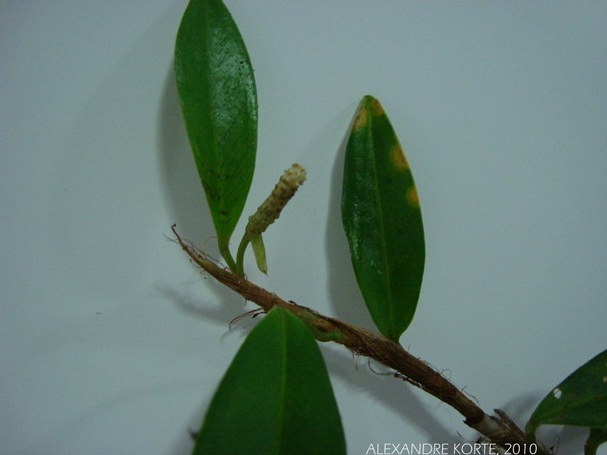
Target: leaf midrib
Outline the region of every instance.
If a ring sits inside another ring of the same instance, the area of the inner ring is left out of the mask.
[[[376,204],[379,215],[379,221],[381,236],[381,254],[383,265],[383,272],[386,276],[386,287],[388,303],[389,329],[390,339],[395,331],[394,303],[392,294],[390,266],[387,256],[386,231],[381,195],[379,188],[379,181],[376,150],[375,137],[373,133],[373,128],[374,116],[371,111],[369,117],[369,133],[373,151],[372,155],[373,161],[373,184],[376,196]]]

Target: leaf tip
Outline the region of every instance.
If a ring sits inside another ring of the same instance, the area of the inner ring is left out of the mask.
[[[378,99],[370,95],[365,95],[361,101],[361,105],[364,105],[373,115],[377,116],[384,115],[385,112]]]
[[[371,95],[365,95],[360,102],[359,106],[354,122],[353,128],[354,130],[366,127],[368,124],[370,117],[378,117],[385,114],[385,112],[379,101]]]

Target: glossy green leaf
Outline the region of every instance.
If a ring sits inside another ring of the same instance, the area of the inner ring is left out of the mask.
[[[181,109],[192,150],[213,220],[222,253],[226,252],[229,240],[244,207],[254,172],[257,142],[257,126],[258,110],[256,90],[251,62],[241,35],[228,10],[220,0],[191,0],[183,16],[176,39],[174,68]]]
[[[537,428],[541,425],[547,424],[581,426],[605,430],[607,429],[607,349],[580,367],[550,392],[536,408],[526,426],[526,432],[529,437],[533,437]]]
[[[280,308],[273,308],[247,337],[222,380],[207,412],[193,454],[275,455],[282,454],[304,455],[321,454],[345,454],[345,440],[338,410],[322,355],[307,327],[292,314]]]
[[[365,96],[360,103],[348,140],[345,161],[342,203],[342,219],[349,245],[356,278],[367,307],[377,327],[384,336],[397,341],[412,321],[420,294],[425,258],[425,249],[422,219],[416,188],[410,168],[394,131],[379,101],[371,96]]]
[[[599,429],[591,428],[590,433],[585,445],[584,452],[585,455],[595,455],[597,450],[599,446],[607,441],[607,429]]]

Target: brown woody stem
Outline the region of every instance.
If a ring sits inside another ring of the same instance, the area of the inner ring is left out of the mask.
[[[238,293],[247,300],[254,302],[267,312],[276,305],[289,311],[300,318],[310,329],[318,341],[331,341],[341,344],[355,354],[368,357],[397,372],[397,376],[427,392],[457,410],[465,419],[466,424],[500,447],[517,444],[521,447],[534,442],[526,439],[524,434],[503,410],[495,409],[495,416],[488,415],[458,388],[425,362],[407,352],[402,346],[382,336],[369,331],[321,314],[309,308],[286,301],[272,293],[218,265],[205,254],[179,236],[173,226],[172,228],[179,244],[195,263],[221,283]],[[550,455],[549,450],[537,443],[537,455]]]

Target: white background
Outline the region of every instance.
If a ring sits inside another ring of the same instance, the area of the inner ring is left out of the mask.
[[[255,272],[249,255],[249,278],[282,296],[356,324],[373,327],[355,286],[339,212],[343,139],[361,96],[371,93],[381,101],[400,138],[416,178],[426,230],[427,264],[418,313],[401,342],[414,354],[430,362],[476,398],[483,409],[503,408],[522,426],[539,400],[577,367],[606,348],[607,244],[607,2],[581,2],[269,1],[227,1],[243,35],[255,67],[260,108],[258,165],[245,214],[250,214],[269,192],[281,172],[295,161],[308,168],[308,181],[265,237],[270,270],[267,278]],[[186,1],[148,0],[115,1],[67,0],[50,2],[4,1],[0,4],[0,199],[1,205],[0,306],[0,453],[10,455],[189,454],[188,428],[197,428],[215,388],[254,320],[244,320],[228,331],[229,320],[254,307],[199,274],[169,237],[173,222],[182,234],[215,255],[213,230],[180,116],[172,72],[172,46]],[[323,346],[343,418],[349,454],[364,454],[371,443],[466,442],[476,438],[455,411],[394,378],[371,374],[364,359],[355,359],[339,347]],[[585,432],[567,429],[560,435],[560,454],[581,453]],[[542,431],[551,446],[559,428]]]

